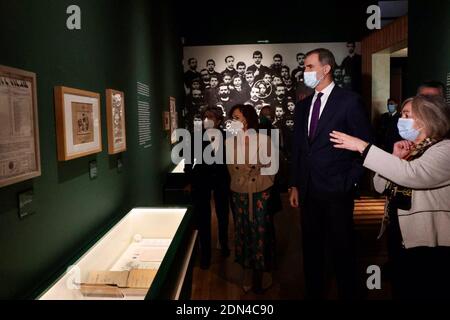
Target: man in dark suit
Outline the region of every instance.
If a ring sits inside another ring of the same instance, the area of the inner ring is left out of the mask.
[[[189,58],[188,60],[188,64],[189,68],[184,74],[184,81],[186,88],[191,89],[191,86],[194,79],[200,78],[200,74],[197,70],[197,59],[193,58]]]
[[[228,115],[231,109],[235,104],[231,97],[231,92],[228,85],[224,83],[221,83],[218,87],[218,103],[217,101],[216,106],[220,105],[226,115]]]
[[[273,58],[273,63],[270,67],[270,69],[272,73],[273,76],[277,75],[277,76],[281,77],[281,69],[283,65],[283,59],[281,55],[282,54],[275,54]]]
[[[293,70],[291,75],[293,79],[294,79],[296,83],[303,83],[304,79],[303,80],[303,75],[305,68],[304,61],[305,63],[305,56],[307,56],[303,53],[298,53],[296,57],[299,65],[298,66],[298,67]]]
[[[213,59],[208,59],[206,64],[206,68],[210,77],[215,76],[217,76],[218,81],[220,82],[222,81],[220,73],[219,73],[216,71],[215,70],[216,63],[215,62]]]
[[[221,72],[222,80],[226,74],[230,75],[231,79],[234,75],[238,74],[237,70],[234,67],[234,63],[235,59],[233,56],[228,56],[225,58],[226,68]]]
[[[351,79],[351,88],[359,93],[361,92],[362,72],[362,56],[356,53],[356,46],[355,42],[347,42],[347,47],[349,51],[348,56],[344,59],[342,63],[342,67],[345,73],[345,76],[349,76]]]
[[[394,144],[399,141],[403,140],[399,134],[399,131],[397,126],[399,118],[402,117],[398,111],[398,104],[395,99],[389,98],[387,102],[387,110],[389,111],[381,115],[377,132],[377,137],[379,146],[388,153],[392,153],[394,148]]]
[[[253,59],[255,63],[247,68],[247,71],[251,71],[252,72],[254,76],[255,82],[262,79],[263,78],[265,73],[271,73],[271,70],[266,66],[262,65],[262,61],[263,57],[262,53],[259,51],[255,51],[253,54]]]
[[[305,84],[315,89],[314,94],[299,102],[295,108],[290,197],[291,206],[296,207],[301,206],[304,267],[306,291],[306,298],[324,298],[324,280],[326,255],[328,255],[334,266],[340,298],[356,298],[356,265],[354,253],[353,224],[354,194],[364,172],[361,159],[354,153],[341,151],[333,147],[329,134],[334,130],[342,131],[368,141],[372,141],[371,127],[359,95],[336,86],[333,80],[333,73],[336,63],[333,55],[328,49],[316,49],[307,54],[305,64]]]

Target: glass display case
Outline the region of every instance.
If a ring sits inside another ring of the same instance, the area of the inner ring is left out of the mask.
[[[192,229],[192,213],[190,208],[137,208],[132,210],[116,224],[98,241],[52,285],[43,292],[39,298],[43,300],[101,300],[106,299],[129,300],[158,299],[189,299],[192,282],[192,269],[194,261],[197,232]]]
[[[187,184],[186,177],[185,172],[184,174],[185,161],[181,160],[177,165],[166,174],[166,181],[164,185],[164,205],[171,205],[182,206],[191,203],[190,197],[189,196],[184,189]]]

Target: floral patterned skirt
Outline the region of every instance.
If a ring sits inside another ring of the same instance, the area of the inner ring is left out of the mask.
[[[253,218],[249,213],[249,195],[246,193],[238,193],[232,192],[232,204],[235,214],[235,261],[244,267],[262,271],[271,271],[273,266],[274,250],[274,235],[273,218],[268,209],[268,201],[270,197],[270,190],[265,191],[253,194]]]

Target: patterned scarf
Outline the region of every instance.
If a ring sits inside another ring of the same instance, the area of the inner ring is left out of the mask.
[[[407,210],[411,210],[412,189],[400,186],[390,181],[387,184],[384,194],[388,197],[387,198],[388,202],[394,204],[398,209]],[[433,139],[428,138],[416,145],[414,147],[408,155],[402,158],[407,161],[411,161],[417,159],[424,154],[426,150],[436,143],[437,141]]]
[[[396,212],[396,209],[410,210],[412,205],[412,189],[397,185],[394,182],[388,181],[385,190],[383,194],[386,196],[385,210],[381,228],[380,232],[377,238],[380,239],[386,228],[389,223],[389,213]],[[417,159],[421,156],[433,145],[439,141],[432,139],[428,138],[416,145],[414,147],[408,155],[402,158],[407,161],[411,161]]]

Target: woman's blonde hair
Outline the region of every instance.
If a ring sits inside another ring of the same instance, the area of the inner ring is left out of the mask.
[[[412,98],[412,112],[415,118],[416,118],[422,122],[426,131],[427,137],[432,139],[441,140],[449,137],[450,127],[450,108],[442,97],[438,96],[424,96],[420,95]],[[404,102],[403,107],[407,102],[409,99]]]
[[[414,97],[411,97],[403,101],[399,110],[400,114],[403,110],[403,109],[406,105],[407,104],[413,101],[414,99]]]

